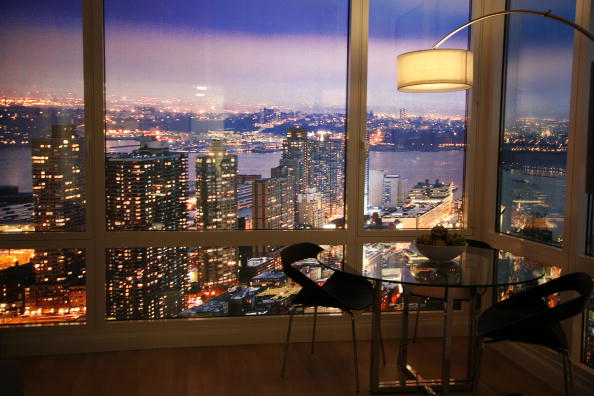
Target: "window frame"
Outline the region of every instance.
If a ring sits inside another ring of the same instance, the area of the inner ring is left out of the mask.
[[[278,231],[274,230],[227,231],[105,231],[104,50],[103,2],[99,0],[81,0],[83,4],[83,36],[86,157],[85,168],[87,205],[85,231],[57,233],[0,234],[0,248],[81,248],[86,250],[87,304],[87,323],[79,326],[35,326],[0,328],[2,344],[8,346],[8,353],[19,355],[195,345],[217,345],[233,343],[278,342],[287,319],[283,317],[231,317],[196,319],[172,319],[156,321],[106,321],[105,316],[105,249],[126,246],[137,247],[162,246],[220,246],[222,241],[232,241],[234,246],[258,245],[265,239],[270,246],[310,241],[322,244],[342,244],[346,246],[345,259],[361,270],[363,245],[372,242],[409,241],[427,230],[399,230],[387,231],[365,230],[363,226],[364,162],[366,151],[365,133],[366,127],[367,53],[369,0],[350,0],[348,55],[346,157],[345,215],[347,227],[341,230]],[[583,92],[589,77],[585,61],[578,56],[592,46],[576,32],[574,48],[570,134],[573,138],[568,149],[568,179],[567,200],[572,203],[566,213],[567,244],[562,248],[550,247],[495,232],[495,213],[497,202],[497,162],[501,97],[497,88],[501,87],[504,18],[495,18],[472,26],[471,47],[475,53],[475,66],[479,83],[467,97],[467,138],[464,205],[465,227],[463,233],[514,253],[550,264],[561,265],[565,271],[582,270],[594,274],[594,258],[584,256],[585,220],[583,215],[586,202],[579,181],[582,176],[580,169],[585,157],[583,134],[576,133],[587,125],[587,101]],[[472,17],[504,9],[505,1],[472,0]],[[577,0],[577,22],[592,28],[592,0]],[[336,334],[344,332],[340,315],[330,315],[325,326]],[[441,314],[428,312],[429,332],[439,336]],[[307,339],[309,322],[296,317],[298,338]],[[401,314],[393,313],[385,321],[386,325],[396,325]],[[573,325],[571,335],[574,340],[581,339],[580,325]],[[574,358],[579,357],[579,343],[573,342]],[[96,345],[86,345],[90,341],[105,341]],[[459,332],[465,331],[462,320]]]

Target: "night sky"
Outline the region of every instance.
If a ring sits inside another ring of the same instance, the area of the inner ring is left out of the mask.
[[[132,100],[146,96],[163,99],[177,99],[196,107],[217,110],[278,105],[307,110],[344,110],[346,99],[348,0],[253,1],[209,0],[153,0],[137,1],[107,0],[105,4],[106,48],[106,92],[109,100]],[[0,27],[0,91],[5,94],[22,94],[27,90],[82,96],[81,1],[1,0],[0,5],[2,20]],[[429,47],[454,27],[468,20],[467,1],[461,0],[422,1],[398,0],[372,0],[370,12],[368,102],[370,110],[396,112],[404,106],[410,113],[465,114],[464,93],[415,95],[396,93],[396,57],[400,52]],[[541,62],[572,37],[572,30],[556,22],[533,16],[514,17],[524,20],[515,37],[521,40],[514,53],[526,53],[516,65],[523,87],[514,94],[523,97],[517,111],[529,113],[555,111],[568,96],[567,68],[570,61],[558,55],[553,61]],[[514,8],[552,9],[554,13],[573,19],[575,8],[563,0],[548,1],[513,1]],[[465,47],[468,31],[463,31],[447,42],[443,47]],[[557,82],[548,88],[542,84],[543,80]],[[198,85],[206,90],[195,90]]]

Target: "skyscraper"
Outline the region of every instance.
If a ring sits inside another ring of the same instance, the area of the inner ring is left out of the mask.
[[[110,153],[106,159],[106,230],[186,230],[188,225],[187,194],[187,157],[185,153],[171,152],[167,146],[155,141],[143,143],[140,148],[130,153]],[[107,318],[121,320],[170,318],[185,309],[185,295],[189,287],[188,268],[188,249],[184,247],[145,247],[141,248],[122,248],[108,249],[106,253],[107,283]]]
[[[297,205],[298,209],[297,224],[297,228],[312,228],[314,229],[322,227],[324,220],[322,206],[322,199],[321,194],[314,189],[308,189],[306,192],[297,194]]]
[[[79,137],[73,125],[52,125],[50,137],[32,138],[32,186],[34,205],[33,217],[36,231],[84,231],[85,200],[84,195],[84,163],[83,138]]]
[[[237,205],[237,155],[227,154],[223,141],[213,140],[207,155],[196,158],[196,229],[201,230],[233,230],[237,229],[238,210]],[[201,284],[209,286],[231,285],[237,282],[239,269],[238,262],[237,247],[213,247],[209,248],[201,247],[198,253],[198,272]]]
[[[106,224],[107,230],[182,230],[187,229],[187,219],[188,215],[187,204],[187,157],[186,153],[170,152],[167,146],[152,141],[143,143],[140,148],[130,153],[112,153],[107,155],[106,162],[107,179],[106,184]]]
[[[237,183],[236,179],[237,173],[237,155],[227,154],[222,141],[214,140],[211,145],[207,156],[196,157],[196,226],[198,230],[235,230],[237,226]]]
[[[369,207],[382,207],[384,200],[384,170],[376,170],[370,169],[368,172],[368,199],[367,203]]]
[[[400,203],[404,202],[407,194],[406,187],[407,180],[402,178],[398,175],[384,175],[384,191],[385,193],[384,202],[387,206],[394,207]]]
[[[32,316],[62,315],[71,314],[84,315],[86,311],[85,266],[84,251],[80,249],[36,249],[31,261],[33,268],[34,283],[25,288],[25,314]]]
[[[281,165],[271,169],[271,178],[253,181],[253,212],[254,229],[294,229],[295,213],[294,215],[295,207],[294,178],[289,168]]]
[[[344,216],[345,157],[344,154],[345,144],[344,135],[335,134],[337,135],[327,136],[321,135],[319,139],[315,141],[315,154],[313,162],[313,170],[314,185],[321,195],[323,204],[324,214],[325,218],[339,218]]]
[[[186,294],[189,288],[188,259],[188,249],[184,247],[147,247],[143,248],[116,248],[108,249],[106,253],[107,280],[106,291],[106,315],[107,319],[124,320],[138,320],[171,318],[178,314],[186,308]]]
[[[295,176],[296,188],[296,193],[305,192],[306,188],[313,187],[313,151],[312,142],[307,137],[307,129],[299,127],[293,127],[287,129],[287,138],[283,143],[283,150],[280,165],[284,165],[293,170]]]

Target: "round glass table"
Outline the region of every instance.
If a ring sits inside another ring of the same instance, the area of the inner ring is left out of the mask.
[[[447,262],[433,262],[422,256],[412,248],[396,251],[378,256],[375,252],[367,253],[361,276],[374,283],[373,323],[372,327],[370,391],[374,393],[426,392],[430,394],[440,391],[444,394],[448,394],[450,390],[470,390],[475,372],[476,359],[479,346],[476,329],[481,297],[487,289],[535,283],[544,276],[545,267],[501,250],[472,247],[467,247],[459,257]],[[429,379],[421,377],[407,361],[409,301],[411,295],[442,299],[444,303],[444,328],[442,344],[442,376],[438,379]],[[402,325],[400,346],[397,363],[409,380],[380,381],[380,340],[382,283],[401,288],[402,310]],[[470,341],[468,353],[469,359],[467,378],[451,378],[451,354],[454,304],[456,300],[468,301]],[[318,260],[324,267],[337,271],[357,273],[354,269],[336,259],[335,255],[323,250],[318,256]]]

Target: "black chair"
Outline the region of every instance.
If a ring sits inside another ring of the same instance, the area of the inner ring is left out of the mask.
[[[567,338],[560,324],[561,321],[582,313],[591,296],[593,286],[592,279],[588,274],[579,272],[565,275],[511,297],[492,306],[481,314],[478,325],[478,335],[480,340],[486,339],[481,344],[476,370],[475,387],[478,380],[478,371],[480,367],[480,356],[485,343],[491,343],[503,341],[511,341],[544,346],[561,353],[563,357],[564,377],[564,383],[566,395],[572,395],[573,381],[571,363],[568,351],[568,343]],[[549,307],[543,297],[547,296],[566,291],[576,291],[579,296],[554,307]]]
[[[426,304],[428,299],[445,300],[445,288],[432,286],[419,286],[413,286],[409,287],[410,295],[424,299]],[[454,288],[449,291],[454,293],[454,301],[468,301],[471,299],[470,290],[466,288]],[[467,246],[488,249],[492,249],[491,245],[485,242],[477,240],[467,239]],[[416,342],[420,312],[420,303],[417,302],[417,306],[414,326],[412,343]],[[484,290],[478,294],[484,293]]]
[[[364,309],[370,306],[373,301],[373,287],[367,280],[357,275],[339,271],[335,271],[321,287],[291,264],[309,258],[315,258],[324,249],[312,243],[299,243],[287,247],[280,252],[283,269],[286,275],[302,287],[292,301],[292,306],[299,305],[303,307],[314,307],[314,312],[311,348],[311,354],[314,350],[317,310],[318,306],[337,308],[350,314],[352,333],[355,371],[356,391],[359,392],[359,385],[358,364],[354,316],[352,311]],[[291,308],[285,344],[281,376],[284,378],[292,323],[294,313]]]

